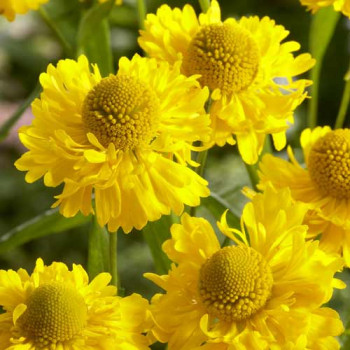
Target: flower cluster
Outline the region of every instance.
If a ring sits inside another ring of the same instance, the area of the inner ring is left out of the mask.
[[[73,59],[63,59],[40,75],[41,95],[32,102],[33,123],[19,128],[19,139],[28,150],[15,162],[16,169],[26,172],[25,181],[32,183],[42,178],[47,187],[62,187],[53,204],[64,217],[95,214],[97,223],[111,232],[140,230],[165,215],[177,216],[170,229],[171,237],[163,242],[162,249],[172,264],[166,274],[145,273],[145,277],[163,290],[149,302],[136,293],[126,297],[118,296],[116,287],[109,285],[111,274],[101,273],[91,281],[82,266],[74,264],[71,272],[64,263],[56,262],[47,267],[39,258],[31,276],[24,270],[0,270],[0,350],[125,350],[148,350],[153,342],[167,343],[168,350],[298,350],[339,349],[337,338],[345,329],[337,312],[326,305],[332,298],[334,290],[346,287],[334,274],[350,266],[350,129],[332,129],[328,126],[305,129],[299,138],[305,162],[298,162],[292,150],[288,148],[289,161],[265,152],[264,145],[271,139],[276,150],[280,151],[287,145],[286,132],[294,122],[294,111],[307,97],[311,81],[301,76],[316,64],[309,53],[294,54],[301,48],[296,41],[284,41],[290,32],[269,17],[222,18],[218,0],[212,0],[208,10],[198,15],[189,3],[181,9],[162,4],[154,14],[147,14],[138,41],[147,58],[136,54],[131,58],[122,57],[115,72],[103,77],[98,66],[85,54]],[[204,160],[210,148],[227,145],[237,145],[239,155],[250,170],[260,160],[256,188],[242,190],[250,200],[243,208],[239,228],[228,224],[228,211],[223,212],[215,230],[206,219],[192,215],[203,198],[210,196],[209,182],[203,177]],[[9,20],[48,1],[7,0],[0,7],[0,12]],[[320,7],[329,5],[349,16],[350,1],[300,1],[314,12]]]

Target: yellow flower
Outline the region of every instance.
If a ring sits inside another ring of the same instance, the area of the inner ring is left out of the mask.
[[[327,251],[342,253],[347,266],[350,266],[350,136],[350,129],[339,129],[332,131],[330,127],[325,127],[318,127],[312,130],[307,129],[302,132],[300,140],[306,165],[306,170],[296,160],[290,148],[288,151],[291,162],[269,155],[264,156],[260,165],[260,189],[264,189],[267,183],[272,183],[274,187],[279,188],[289,187],[294,200],[307,204],[309,211],[305,221],[310,227],[310,238],[322,233],[321,242],[321,247]]]
[[[182,217],[181,224],[174,224],[171,229],[172,238],[164,243],[163,249],[174,263],[168,275],[159,276],[151,273],[144,275],[165,290],[165,294],[156,294],[152,300],[151,310],[155,320],[155,325],[151,332],[160,342],[168,342],[168,350],[229,350],[258,349],[262,350],[279,349],[338,349],[339,345],[333,337],[342,333],[343,327],[338,315],[334,310],[321,306],[331,298],[334,286],[343,287],[342,282],[333,278],[334,274],[342,267],[344,261],[337,255],[328,255],[318,248],[318,241],[305,241],[307,226],[301,224],[307,209],[306,205],[293,203],[288,189],[278,192],[270,186],[263,194],[256,194],[250,203],[245,206],[242,217],[242,232],[228,228],[224,214],[218,226],[223,233],[237,244],[221,248],[215,233],[206,219],[190,217],[185,213]]]
[[[107,273],[101,273],[89,283],[87,274],[81,265],[74,265],[71,272],[64,263],[54,262],[49,266],[45,266],[42,260],[38,259],[33,273],[29,275],[24,269],[20,269],[16,272],[12,270],[0,270],[0,305],[4,311],[0,316],[0,350],[6,350],[99,350],[149,349],[147,337],[143,333],[151,326],[148,302],[139,295],[135,294],[124,298],[116,296],[116,287],[107,285],[112,277]]]
[[[208,96],[208,89],[201,89],[195,77],[180,76],[178,65],[172,68],[166,63],[158,63],[153,59],[142,58],[136,55],[131,61],[124,57],[120,60],[118,73],[102,79],[96,65],[91,73],[86,57],[82,56],[77,60],[61,60],[56,67],[49,65],[47,72],[39,76],[44,92],[33,102],[32,107],[35,118],[32,125],[21,128],[19,134],[21,141],[30,150],[14,163],[18,169],[27,171],[26,181],[31,183],[42,177],[46,186],[54,187],[64,183],[63,192],[57,196],[57,201],[53,206],[60,206],[60,212],[67,217],[74,216],[79,210],[85,215],[93,212],[91,197],[94,191],[97,220],[101,226],[107,224],[110,231],[115,231],[121,226],[126,233],[134,227],[141,230],[148,221],[158,220],[162,214],[169,214],[172,209],[176,215],[180,215],[185,205],[195,206],[199,204],[200,198],[209,194],[206,181],[189,168],[186,163],[195,164],[191,159],[192,143],[197,140],[205,140],[208,134],[209,117],[205,113],[204,104]]]
[[[210,87],[212,103],[211,108],[212,143],[222,146],[226,143],[234,144],[233,134],[236,138],[239,150],[245,162],[255,163],[263,146],[266,134],[272,134],[275,146],[279,150],[285,146],[286,142],[285,132],[293,121],[293,112],[306,96],[305,87],[310,85],[310,81],[302,79],[296,81],[294,77],[308,70],[314,65],[314,61],[308,53],[294,57],[293,52],[299,49],[300,45],[293,41],[280,43],[290,33],[269,18],[243,17],[238,21],[232,18],[221,21],[220,8],[216,0],[213,0],[207,13],[197,17],[191,5],[185,5],[183,9],[170,9],[168,5],[162,5],[158,10],[156,15],[150,13],[145,20],[145,29],[140,32],[139,45],[152,57],[172,63],[181,62],[181,70],[185,75],[200,74],[201,85]]]
[[[41,4],[47,3],[50,0],[1,0],[0,3],[0,15],[4,15],[7,19],[7,20],[12,21],[15,19],[16,14],[24,14],[28,12],[30,10],[37,10]]]
[[[117,5],[121,5],[122,4],[122,0],[116,0],[115,3]],[[99,3],[104,3],[110,0],[98,0]]]
[[[307,7],[309,11],[310,9],[313,14],[321,8],[333,5],[334,10],[342,13],[350,18],[350,0],[300,0],[302,5],[308,6]]]

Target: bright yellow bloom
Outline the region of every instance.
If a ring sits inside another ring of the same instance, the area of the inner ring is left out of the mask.
[[[116,287],[107,285],[112,277],[107,273],[101,273],[89,283],[87,274],[81,265],[74,265],[71,272],[64,263],[54,262],[49,266],[45,266],[42,260],[38,258],[34,272],[30,276],[24,269],[20,269],[16,272],[12,270],[0,270],[0,305],[4,311],[0,316],[0,350],[101,350],[123,350],[128,349],[147,350],[149,345],[147,337],[143,334],[151,325],[149,308],[147,300],[136,294],[123,298],[116,296]]]
[[[186,4],[183,9],[176,8],[172,10],[168,5],[162,5],[158,10],[156,15],[150,13],[145,20],[145,29],[140,32],[139,45],[152,57],[172,63],[181,62],[181,70],[185,75],[200,74],[201,86],[208,86],[212,92],[211,97],[212,101],[211,108],[212,143],[222,146],[226,143],[234,144],[233,134],[236,138],[239,150],[245,162],[255,163],[263,146],[266,134],[272,134],[275,146],[279,150],[285,146],[286,142],[285,132],[293,121],[293,112],[306,96],[305,87],[310,85],[310,81],[304,79],[296,80],[294,77],[308,70],[314,65],[314,61],[308,53],[294,57],[293,52],[299,50],[300,46],[296,41],[280,42],[288,36],[289,32],[269,18],[243,17],[237,22],[233,17],[221,22],[220,8],[216,0],[213,0],[207,13],[197,17],[193,8]]]
[[[188,167],[186,163],[195,164],[191,159],[192,143],[197,140],[207,140],[209,129],[209,117],[205,113],[204,104],[208,96],[208,89],[202,89],[194,76],[188,78],[179,74],[179,66],[171,67],[166,63],[157,63],[155,59],[142,58],[136,55],[131,61],[124,57],[120,60],[118,73],[102,79],[97,66],[93,66],[93,73],[85,56],[81,56],[77,61],[61,60],[56,67],[50,65],[40,78],[43,89],[41,96],[33,102],[32,107],[35,118],[32,125],[21,128],[19,134],[21,141],[29,150],[15,164],[18,169],[27,171],[26,181],[31,183],[42,177],[46,186],[54,187],[64,183],[63,193],[57,196],[57,201],[53,206],[60,206],[60,212],[67,217],[73,216],[80,210],[85,216],[93,212],[91,197],[94,191],[97,220],[101,226],[107,224],[110,231],[115,231],[121,226],[126,233],[134,227],[141,230],[148,221],[158,220],[162,214],[169,214],[172,209],[176,215],[180,215],[185,205],[195,206],[200,203],[200,198],[209,194],[206,181]]]
[[[30,10],[37,10],[41,4],[47,3],[50,0],[1,0],[0,3],[0,14],[4,15],[7,19],[7,20],[12,21],[15,19],[16,14],[24,14],[28,12]]]
[[[115,3],[117,5],[121,5],[122,4],[122,0],[116,0]],[[104,3],[110,0],[98,0],[99,3]]]
[[[302,5],[308,6],[307,7],[309,11],[310,9],[312,13],[314,13],[321,8],[324,7],[333,5],[334,10],[342,13],[350,18],[350,0],[300,0]]]
[[[265,155],[260,165],[260,174],[261,184],[258,186],[262,189],[270,182],[277,188],[289,187],[294,200],[307,204],[309,211],[305,221],[310,227],[310,238],[322,233],[321,247],[330,252],[337,252],[343,254],[347,266],[350,266],[350,136],[350,129],[339,129],[332,131],[330,127],[325,127],[318,127],[313,130],[307,129],[302,132],[300,140],[303,150],[306,169],[296,161],[291,149],[288,150],[291,162],[269,155]]]
[[[168,342],[168,350],[232,350],[255,349],[263,350],[292,349],[308,350],[325,349],[338,349],[339,345],[333,337],[342,333],[343,327],[338,315],[334,310],[321,306],[331,298],[334,286],[343,287],[343,283],[332,276],[344,265],[342,259],[336,254],[328,255],[318,247],[318,241],[305,241],[307,226],[301,225],[307,208],[304,204],[293,203],[288,189],[278,192],[270,186],[264,194],[256,194],[250,203],[244,207],[242,219],[242,232],[228,228],[224,214],[218,226],[223,234],[235,241],[236,245],[221,248],[215,233],[209,223],[204,218],[193,218],[184,213],[181,223],[173,225],[171,229],[172,238],[164,243],[163,249],[174,263],[168,275],[159,276],[149,273],[144,275],[165,290],[165,294],[156,294],[152,300],[151,310],[156,322],[152,332],[160,342]]]

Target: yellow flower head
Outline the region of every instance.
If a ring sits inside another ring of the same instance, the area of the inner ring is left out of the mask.
[[[267,183],[271,183],[276,188],[289,187],[294,200],[307,204],[309,211],[305,221],[311,228],[310,237],[323,233],[321,240],[321,247],[330,252],[338,252],[343,254],[347,266],[350,266],[350,219],[349,215],[350,209],[350,129],[339,129],[332,131],[330,127],[325,127],[318,127],[313,130],[307,129],[302,132],[300,139],[306,165],[306,169],[298,164],[290,148],[289,151],[291,162],[266,154],[260,164],[260,177],[261,181],[260,188],[264,189]]]
[[[307,9],[314,13],[321,8],[333,5],[334,10],[342,13],[350,18],[350,0],[300,0],[302,5],[308,6],[307,7]]]
[[[159,341],[168,342],[168,350],[225,350],[258,349],[264,350],[275,349],[338,349],[339,345],[333,337],[342,333],[343,327],[338,315],[334,310],[321,306],[331,298],[335,283],[340,287],[344,286],[332,276],[342,267],[343,260],[335,254],[329,255],[319,249],[317,241],[305,241],[307,226],[301,225],[307,208],[304,204],[293,203],[288,189],[278,192],[269,186],[264,194],[256,194],[251,202],[245,206],[242,217],[242,232],[229,228],[224,214],[218,226],[222,233],[233,240],[236,244],[221,248],[213,229],[205,219],[190,217],[185,213],[182,217],[181,224],[174,224],[171,229],[172,238],[164,243],[163,249],[174,263],[168,275],[159,276],[149,273],[145,276],[165,290],[165,294],[158,294],[153,297],[151,308],[155,321],[152,333]]]
[[[15,19],[16,14],[24,14],[28,12],[30,10],[37,10],[41,4],[47,3],[50,0],[1,0],[0,3],[0,15],[4,15],[7,19],[7,20],[12,21]]]
[[[134,227],[141,229],[147,222],[159,219],[162,214],[169,214],[171,209],[179,216],[185,205],[198,206],[201,197],[209,194],[206,182],[188,167],[187,163],[195,165],[191,160],[192,143],[197,140],[206,140],[209,130],[209,119],[204,110],[204,104],[208,96],[208,89],[201,89],[195,77],[186,77],[179,74],[179,66],[171,67],[166,63],[158,63],[153,59],[142,58],[136,55],[132,60],[121,58],[118,73],[102,79],[96,65],[91,73],[86,56],[81,56],[78,61],[63,60],[58,63],[57,68],[51,65],[39,78],[44,90],[39,98],[33,102],[32,108],[35,118],[32,125],[21,128],[19,134],[21,141],[30,150],[14,163],[18,169],[27,171],[26,181],[30,183],[42,177],[46,186],[54,187],[64,183],[63,191],[54,206],[60,206],[60,212],[67,217],[74,216],[79,210],[85,215],[93,212],[91,197],[94,191],[97,220],[101,226],[107,224],[110,231],[115,231],[121,226],[126,233]]]
[[[53,262],[50,266],[45,266],[42,260],[38,259],[33,273],[29,275],[25,270],[20,269],[16,272],[12,270],[0,270],[0,305],[4,311],[0,316],[0,350],[25,350],[114,350],[132,349],[145,350],[149,349],[147,337],[143,333],[151,326],[147,300],[136,294],[123,298],[116,296],[116,287],[107,285],[112,277],[107,273],[101,273],[89,283],[87,275],[81,265],[74,265],[71,272],[64,263]]]
[[[275,146],[279,150],[286,145],[285,132],[293,121],[293,112],[306,96],[305,87],[309,85],[310,81],[302,79],[296,81],[295,76],[305,72],[314,65],[314,61],[308,53],[294,57],[292,53],[301,47],[298,43],[292,41],[281,43],[287,36],[289,32],[269,18],[243,17],[238,21],[230,18],[222,22],[218,2],[213,0],[207,13],[197,17],[191,5],[185,5],[183,9],[170,9],[168,5],[162,5],[158,10],[156,15],[150,13],[145,20],[145,29],[140,32],[139,44],[152,57],[172,63],[181,62],[181,72],[186,75],[199,74],[201,85],[210,87],[212,103],[210,112],[212,132],[211,142],[222,146],[226,143],[234,144],[233,134],[236,138],[240,152],[245,162],[255,163],[262,148],[266,134],[272,134]]]

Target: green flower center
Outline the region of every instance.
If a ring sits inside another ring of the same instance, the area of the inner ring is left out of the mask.
[[[86,324],[87,318],[87,307],[82,296],[75,290],[62,283],[52,282],[43,285],[34,290],[32,294],[28,298],[26,311],[19,317],[18,324],[24,335],[34,343],[36,348],[47,348],[60,342],[68,341],[81,333]]]
[[[190,43],[187,52],[184,56],[183,65],[183,70],[186,75],[199,74],[201,75],[200,81],[202,85],[207,86],[212,90],[218,88],[227,94],[244,90],[251,85],[257,75],[260,57],[257,44],[249,32],[245,29],[234,23],[221,23],[203,26]]]
[[[250,317],[263,307],[270,296],[273,283],[272,273],[269,266],[260,253],[249,247],[243,246],[229,246],[220,250],[207,260],[200,270],[200,276],[199,289],[202,300],[209,314],[220,319],[228,321],[238,321],[246,319]]]
[[[133,77],[122,75],[114,76],[112,75],[101,80],[88,94],[84,102],[82,115],[87,131],[93,133],[102,145],[106,147],[113,142],[117,149],[124,150],[133,149],[143,143],[149,143],[154,135],[155,128],[157,124],[159,112],[159,100],[153,91],[145,84]]]
[[[310,150],[308,161],[308,167],[310,176],[312,180],[320,190],[322,194],[331,196],[339,199],[350,198],[350,129],[338,129],[328,133],[317,141]]]

